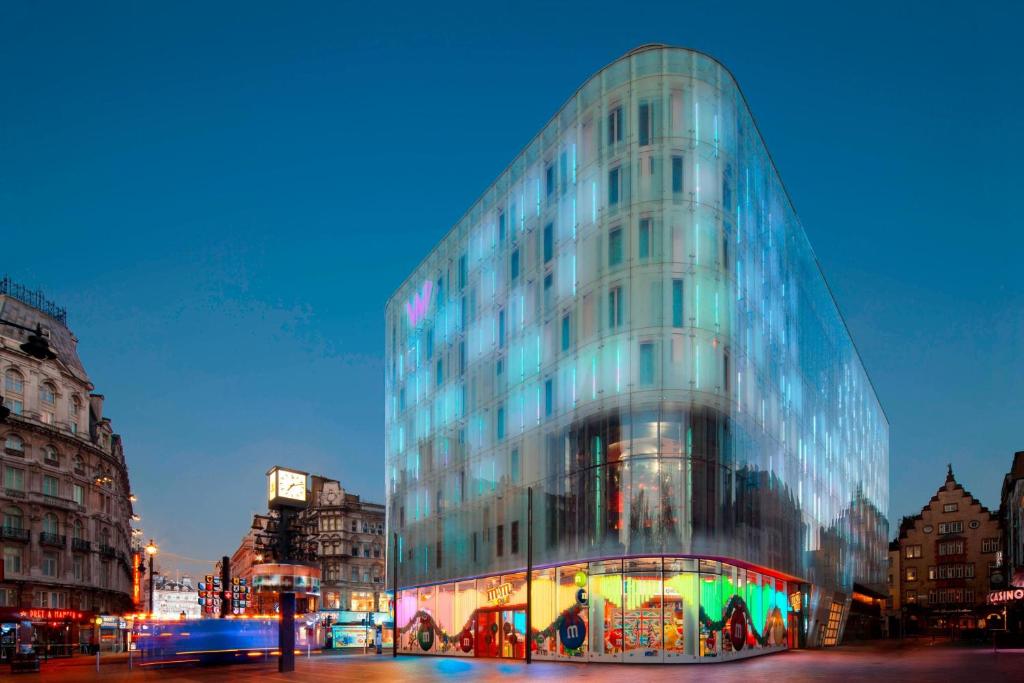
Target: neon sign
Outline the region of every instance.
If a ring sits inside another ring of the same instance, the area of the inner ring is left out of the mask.
[[[406,303],[406,309],[410,326],[415,327],[425,318],[430,302],[433,290],[433,282],[427,279],[423,284],[420,292],[415,293],[410,301]]]
[[[996,591],[989,592],[987,596],[987,604],[1001,604],[1013,601],[1024,599],[1024,589],[1020,588]]]

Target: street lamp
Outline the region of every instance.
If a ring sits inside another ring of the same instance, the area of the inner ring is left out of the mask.
[[[20,345],[20,349],[28,355],[39,360],[53,360],[57,358],[57,354],[51,350],[49,346],[48,335],[42,329],[41,325],[37,324],[35,328],[24,326],[9,320],[0,319],[0,324],[6,325],[18,329],[29,332],[27,341]]]
[[[159,548],[151,538],[144,550],[149,557],[149,582],[149,592],[150,614],[152,616],[154,609],[154,580],[155,576],[154,571],[154,557],[158,552]]]

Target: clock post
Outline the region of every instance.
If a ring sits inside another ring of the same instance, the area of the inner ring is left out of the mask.
[[[308,505],[307,486],[307,473],[275,466],[267,472],[268,482],[268,508],[278,511],[280,517],[277,525],[276,552],[278,562],[286,564],[296,561],[293,534],[294,518]],[[296,594],[294,590],[281,590],[279,600],[280,617],[279,624],[279,672],[292,672],[295,668],[295,628]]]

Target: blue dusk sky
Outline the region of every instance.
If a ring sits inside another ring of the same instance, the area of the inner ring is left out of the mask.
[[[653,41],[696,48],[719,58],[740,81],[892,424],[890,519],[918,511],[943,481],[947,461],[967,488],[993,509],[1013,452],[1024,448],[1024,232],[1018,207],[1024,185],[1024,92],[1018,31],[1024,20],[1020,3],[868,2],[535,3],[9,2],[0,5],[0,270],[67,306],[82,358],[124,443],[145,534],[175,556],[213,560],[234,551],[264,499],[264,471],[276,462],[331,476],[369,500],[383,501],[383,310],[390,293],[584,80],[631,48]]]

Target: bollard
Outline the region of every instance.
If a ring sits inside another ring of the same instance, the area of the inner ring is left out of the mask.
[[[100,651],[99,647],[97,647],[96,654],[96,671],[99,672],[100,670]]]

